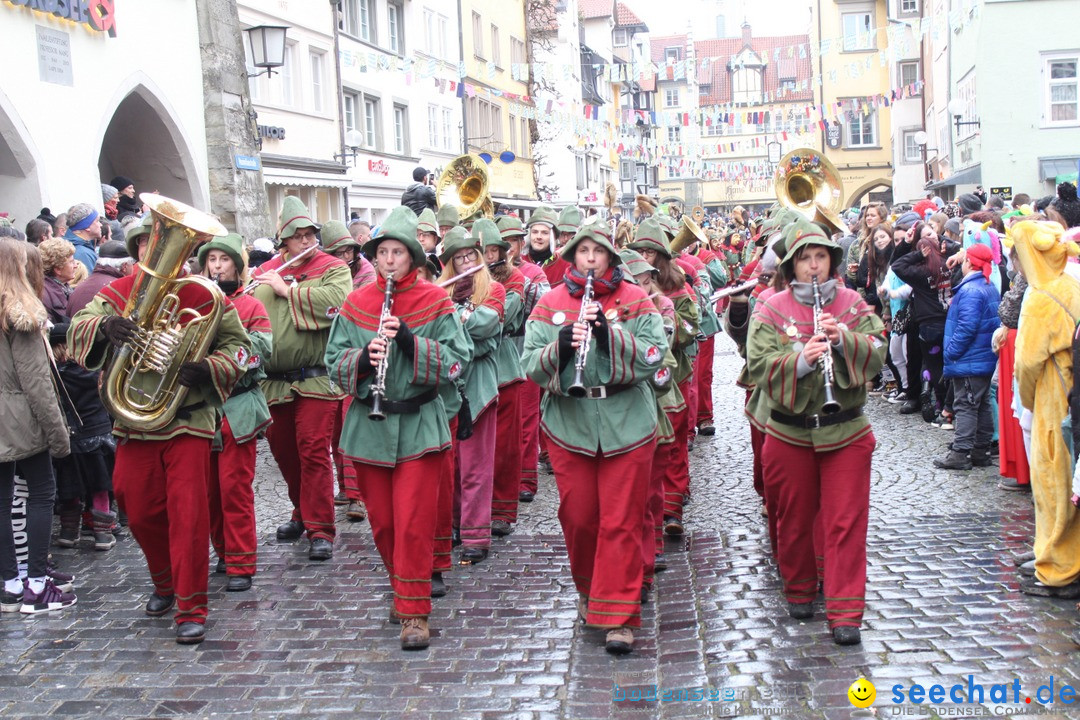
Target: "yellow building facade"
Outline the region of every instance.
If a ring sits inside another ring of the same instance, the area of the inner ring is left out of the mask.
[[[510,112],[512,106],[528,93],[527,78],[515,79],[511,68],[526,64],[526,26],[523,2],[507,2],[503,0],[460,0],[462,57],[466,73],[464,99],[464,125],[465,145],[472,154],[488,153],[492,158],[489,167],[492,182],[491,193],[496,203],[536,199],[536,188],[531,156],[531,142],[528,118]],[[507,164],[502,156],[508,150],[515,158]]]

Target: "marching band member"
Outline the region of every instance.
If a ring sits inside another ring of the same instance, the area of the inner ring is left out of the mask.
[[[361,251],[362,247],[341,221],[329,220],[321,227],[320,234],[324,251],[346,263],[351,270],[353,290],[375,280],[375,269]],[[340,403],[334,424],[332,448],[336,476],[338,480],[338,493],[335,497],[335,504],[347,504],[345,516],[348,520],[354,522],[364,521],[366,514],[352,463],[346,461],[340,448],[340,439],[341,429],[352,397],[345,397]]]
[[[404,650],[428,647],[431,582],[438,493],[431,490],[432,481],[443,469],[445,451],[450,447],[449,422],[438,390],[441,385],[454,382],[461,375],[468,344],[455,309],[445,291],[417,277],[426,257],[416,238],[416,215],[406,207],[395,208],[363,250],[375,259],[378,272],[376,282],[351,292],[332,328],[324,360],[335,383],[356,399],[349,409],[342,435],[342,445],[347,457],[357,465],[363,495],[367,503],[374,541],[386,568],[394,593],[393,615],[402,619],[401,646]],[[386,418],[380,420],[370,417],[377,405]],[[392,276],[392,288],[388,292],[388,278]]]
[[[470,411],[472,434],[468,439],[455,439],[454,447],[457,469],[454,504],[462,546],[461,562],[479,563],[488,556],[491,536],[492,499],[495,456],[497,403],[499,398],[497,357],[496,352],[501,339],[506,292],[502,285],[494,281],[485,266],[478,271],[460,279],[448,288],[465,332],[473,343],[473,356],[462,376],[466,400]],[[472,234],[468,235],[463,227],[452,229],[444,240],[441,260],[444,266],[440,281],[446,281],[484,263],[481,247],[483,234],[499,233],[492,220],[481,218],[473,223]]]
[[[776,513],[776,550],[792,618],[809,620],[818,586],[813,540],[815,520],[821,522],[826,613],[836,644],[859,644],[866,578],[866,539],[868,518],[871,456],[876,443],[868,420],[863,414],[867,383],[884,365],[885,343],[883,323],[856,292],[843,287],[837,277],[843,251],[818,226],[799,218],[780,267],[790,287],[758,304],[749,334],[747,355],[751,377],[765,396],[770,410],[762,456],[769,514]],[[831,411],[826,403],[834,394],[838,407]]]
[[[269,447],[287,484],[293,509],[291,518],[276,529],[279,541],[298,540],[306,530],[310,542],[309,559],[323,561],[332,557],[335,522],[332,460],[335,418],[344,394],[332,385],[323,358],[331,325],[352,286],[350,268],[342,261],[316,249],[299,264],[287,267],[284,275],[277,271],[282,265],[318,244],[316,234],[319,228],[298,198],[287,196],[281,210],[279,228],[281,254],[261,265],[255,297],[266,306],[274,334],[274,351],[266,366],[267,377],[262,386],[274,421],[268,433]]]
[[[689,469],[688,446],[690,415],[693,393],[693,360],[691,352],[700,331],[697,304],[680,269],[673,263],[669,246],[659,221],[651,216],[637,226],[636,240],[628,246],[639,252],[649,264],[658,269],[657,288],[673,301],[678,321],[670,343],[677,363],[674,378],[686,402],[685,410],[670,415],[676,435],[676,445],[673,461],[665,468],[664,517],[664,531],[666,535],[679,536],[683,534],[683,504],[689,492]]]
[[[241,235],[231,234],[204,244],[198,251],[198,260],[206,275],[215,281],[239,316],[250,342],[250,354],[246,362],[246,370],[222,408],[219,428],[212,447],[209,478],[210,538],[216,553],[228,576],[226,590],[236,592],[249,590],[256,570],[256,529],[253,484],[255,474],[257,441],[271,423],[270,412],[259,383],[265,377],[264,360],[272,354],[272,331],[264,305],[245,291],[242,282],[246,275],[246,262]]]
[[[549,285],[553,288],[561,284],[569,263],[556,253],[557,238],[555,234],[555,229],[557,218],[554,210],[546,206],[539,206],[531,215],[526,226],[529,233],[529,244],[526,259],[540,266],[547,278]]]
[[[537,469],[539,450],[539,433],[541,388],[527,377],[520,390],[522,440],[519,502],[532,502],[538,489]],[[496,220],[502,237],[510,246],[508,253],[513,265],[521,272],[525,279],[523,298],[524,302],[523,317],[528,318],[540,297],[551,289],[546,275],[539,265],[522,260],[525,242],[525,230],[519,218],[508,216],[501,216]],[[524,327],[515,339],[519,352],[523,351]]]
[[[569,205],[561,210],[558,215],[555,226],[556,238],[556,251],[561,250],[567,243],[571,241],[581,225],[583,220],[581,211],[576,205]]]
[[[633,648],[633,628],[640,627],[640,598],[643,578],[642,529],[657,420],[656,402],[647,383],[660,367],[667,345],[660,315],[642,290],[622,280],[621,260],[612,246],[608,226],[600,221],[586,224],[561,253],[569,264],[561,284],[542,298],[527,322],[523,364],[529,377],[547,391],[542,404],[542,421],[560,495],[559,516],[568,550],[573,578],[579,592],[579,612],[589,625],[607,629],[606,650],[624,654]],[[587,287],[594,300],[582,306]]]
[[[418,217],[417,228],[417,239],[429,259],[438,257],[438,245],[442,236],[438,226],[438,220],[435,212],[429,208],[425,208]]]
[[[712,388],[715,347],[715,337],[721,330],[720,320],[716,315],[715,304],[707,303],[702,319],[702,329],[707,339],[699,344],[699,353],[695,368],[698,387],[698,402],[696,410],[696,424],[698,432],[704,436],[714,436]],[[729,282],[726,265],[703,243],[695,242],[683,254],[695,258],[704,266],[705,275],[712,293],[724,288]]]
[[[461,224],[458,209],[455,205],[449,204],[445,204],[438,208],[436,215],[439,238],[444,237],[449,230]]]
[[[216,429],[216,408],[228,400],[233,388],[247,370],[251,346],[235,308],[226,306],[207,355],[200,363],[185,362],[179,370],[179,384],[189,389],[184,405],[169,424],[155,431],[137,430],[118,418],[114,422],[114,434],[121,438],[116,451],[113,482],[118,505],[128,516],[130,530],[145,555],[154,589],[144,611],[155,618],[176,607],[176,641],[181,644],[198,644],[205,638],[209,562],[208,539],[210,532],[208,497],[211,445]],[[68,333],[68,346],[75,361],[91,371],[104,367],[112,349],[123,347],[134,339],[140,327],[124,316],[136,279],[149,270],[140,265],[134,274],[119,278],[98,292],[94,299],[73,317]],[[205,310],[211,303],[209,292],[192,282],[178,291],[179,309]]]

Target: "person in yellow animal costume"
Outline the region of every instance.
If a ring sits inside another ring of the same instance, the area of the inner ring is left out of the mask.
[[[1034,578],[1022,583],[1021,590],[1028,594],[1072,598],[1080,596],[1080,512],[1070,501],[1072,462],[1062,431],[1062,422],[1069,413],[1068,394],[1072,384],[1072,346],[1074,331],[1080,315],[1080,284],[1063,272],[1069,258],[1080,256],[1080,247],[1074,242],[1062,239],[1064,228],[1058,223],[1026,220],[1013,225],[1008,234],[1021,270],[1030,286],[1022,306],[1016,345],[1015,369],[1023,406],[1033,410],[1031,442],[1031,480],[1036,512]]]

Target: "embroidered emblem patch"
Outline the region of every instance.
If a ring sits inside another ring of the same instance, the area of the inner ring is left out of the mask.
[[[797,328],[793,325],[789,325],[785,330],[786,335],[790,338],[795,338],[797,335]]]
[[[450,367],[448,372],[448,376],[449,380],[454,381],[461,375],[462,371],[462,364],[459,362],[454,362]]]
[[[618,316],[618,312],[614,308],[607,310],[604,314],[606,319],[610,322],[614,322]]]
[[[262,365],[261,356],[255,355],[251,355],[248,361],[248,368],[256,368]]]
[[[876,336],[871,336],[871,342],[876,350],[883,346],[883,342]]]
[[[551,320],[552,324],[556,326],[560,326],[564,324],[566,319],[566,315],[563,311],[558,311],[552,315]]]
[[[249,352],[246,348],[242,347],[236,351],[234,358],[235,357],[236,362],[239,367],[245,367],[247,363],[250,356]]]
[[[328,307],[326,311],[326,318],[332,319],[336,317],[340,312],[340,308],[336,307]]]
[[[645,359],[648,364],[653,365],[658,364],[662,359],[663,354],[660,349],[660,348],[654,345],[648,348],[645,353]]]
[[[662,387],[667,385],[671,378],[671,374],[669,368],[662,368],[656,372],[654,376],[654,380],[655,384]]]

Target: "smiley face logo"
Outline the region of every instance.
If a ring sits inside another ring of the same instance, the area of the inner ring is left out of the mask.
[[[848,689],[848,698],[852,705],[858,708],[866,708],[873,704],[876,698],[876,687],[863,677],[859,677]]]

